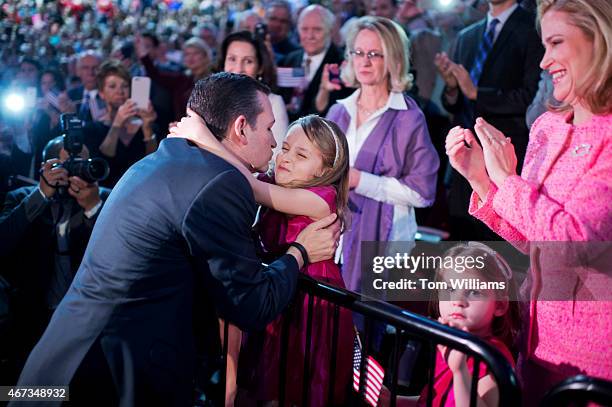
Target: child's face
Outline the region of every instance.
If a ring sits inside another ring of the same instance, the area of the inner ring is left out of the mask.
[[[461,329],[465,327],[471,333],[481,337],[485,337],[491,335],[491,328],[494,317],[503,315],[506,309],[505,302],[498,300],[493,290],[462,289],[452,289],[450,283],[450,279],[478,279],[478,274],[467,271],[460,274],[448,271],[443,274],[443,281],[447,282],[449,289],[445,292],[440,291],[438,294],[440,298],[439,305],[440,316],[457,328]]]
[[[311,180],[316,177],[321,176],[323,172],[323,158],[319,149],[314,143],[309,140],[304,131],[298,124],[291,128],[282,146],[282,151],[276,156],[275,176],[275,180],[278,185],[288,185],[294,183],[306,182]]]

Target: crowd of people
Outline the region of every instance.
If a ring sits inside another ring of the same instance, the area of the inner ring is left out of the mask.
[[[303,380],[300,368],[286,375],[286,398],[298,406],[305,390],[312,405],[343,404],[351,382],[353,339],[365,329],[360,318],[343,311],[336,319],[330,303],[315,300],[313,327],[307,327],[308,299],[294,294],[298,272],[356,293],[363,290],[362,242],[414,242],[420,227],[429,227],[450,241],[463,241],[445,255],[489,255],[486,271],[470,270],[476,279],[507,282],[505,293],[436,293],[430,318],[490,341],[518,369],[525,405],[536,405],[548,389],[567,377],[580,373],[612,380],[610,274],[597,268],[593,253],[581,254],[581,263],[559,261],[549,243],[604,242],[612,239],[612,93],[612,5],[606,0],[462,0],[439,2],[423,0],[265,1],[77,1],[42,2],[11,0],[0,6],[0,235],[1,287],[8,287],[10,317],[0,331],[0,384],[75,385],[74,400],[87,402],[87,390],[100,385],[113,389],[99,402],[190,404],[197,370],[218,369],[214,356],[220,340],[229,344],[224,405],[278,401],[280,332],[289,317],[289,364],[299,366],[308,354],[313,377]],[[434,382],[416,391],[422,399],[399,398],[398,405],[420,405],[431,388],[435,405],[467,405],[473,363],[459,352],[440,348]],[[482,241],[505,241],[530,258],[530,267],[521,289],[512,286],[515,265]],[[498,404],[496,381],[482,365],[477,394],[486,405]],[[143,105],[134,98],[134,80],[150,78],[149,102]],[[334,355],[330,345],[335,320],[341,345]],[[313,351],[304,350],[306,331],[311,332]],[[437,280],[449,279],[449,270],[438,269]],[[568,293],[552,302],[551,289]],[[384,334],[385,327],[374,326],[372,335]],[[255,203],[265,208],[255,216]]]

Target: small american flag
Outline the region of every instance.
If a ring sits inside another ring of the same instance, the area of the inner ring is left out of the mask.
[[[365,399],[371,406],[375,407],[378,402],[383,384],[384,374],[384,370],[380,364],[372,357],[368,356],[366,367]],[[359,393],[360,371],[360,366],[362,358],[361,348],[359,339],[356,335],[354,343],[353,372],[353,389]]]
[[[89,98],[89,107],[92,119],[95,121],[100,121],[107,112],[106,104],[100,97],[99,99],[97,95],[93,98]]]
[[[303,87],[305,80],[305,72],[303,68],[299,67],[295,68],[287,67],[277,67],[277,86],[283,88],[288,88]]]

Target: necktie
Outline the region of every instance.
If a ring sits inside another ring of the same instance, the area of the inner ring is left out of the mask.
[[[490,22],[489,27],[484,36],[480,44],[479,50],[471,70],[470,71],[470,76],[474,84],[477,85],[481,76],[483,67],[488,55],[491,50],[493,46],[495,35],[495,31],[496,27],[499,22],[499,19],[494,19]]]
[[[89,104],[90,100],[90,96],[89,92],[86,92],[81,104],[80,108],[79,113],[80,118],[87,121],[89,118],[90,108]]]
[[[309,83],[310,79],[309,80],[310,74],[311,63],[312,61],[310,57],[307,57],[304,63],[304,70],[306,81],[306,83]]]

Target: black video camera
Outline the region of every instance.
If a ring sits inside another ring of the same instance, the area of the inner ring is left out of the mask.
[[[86,159],[79,157],[83,147],[84,136],[83,131],[83,123],[76,114],[61,114],[60,121],[64,148],[70,157],[64,162],[56,165],[65,168],[68,172],[69,176],[76,176],[84,180],[85,182],[92,183],[106,179],[109,174],[109,165],[103,158],[94,158]]]

